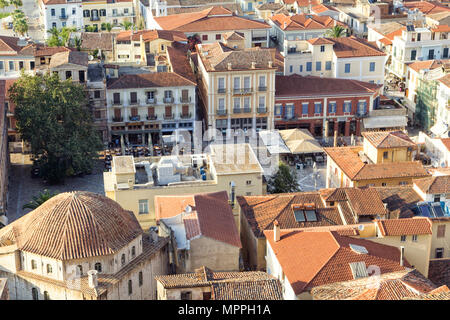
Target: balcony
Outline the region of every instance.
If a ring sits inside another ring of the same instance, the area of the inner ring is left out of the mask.
[[[121,17],[130,16],[134,16],[135,14],[134,12],[124,13],[125,12],[119,13],[115,12],[117,13],[112,13],[112,16],[115,17]]]
[[[217,91],[217,93],[221,94],[225,94],[226,93],[226,89],[224,88],[219,88]]]
[[[157,103],[157,99],[155,98],[147,98],[146,102],[148,103],[146,104],[155,104]]]
[[[68,15],[64,14],[61,14],[59,17],[60,20],[67,20],[68,19]]]
[[[172,97],[168,98],[164,98],[164,103],[173,103],[174,102],[174,98]]]
[[[235,95],[240,95],[251,94],[252,92],[252,88],[236,88],[232,90]]]
[[[168,120],[173,119],[174,119],[174,114],[173,113],[171,114],[164,114],[164,119]]]
[[[251,108],[249,107],[245,107],[244,106],[243,113],[251,113]]]
[[[113,106],[114,106],[121,105],[119,106],[123,105],[123,100],[112,100],[111,103]]]
[[[113,117],[112,120],[114,122],[123,122],[123,117]]]
[[[180,113],[180,118],[183,119],[188,119],[192,117],[192,114],[191,113],[185,114],[184,113]]]
[[[217,115],[220,116],[228,115],[227,114],[227,110],[223,109],[218,109],[217,111]]]
[[[233,108],[233,113],[238,114],[236,113],[241,113],[241,110],[243,109],[239,108]]]
[[[147,120],[157,120],[157,115],[147,115]]]
[[[283,120],[294,120],[295,119],[295,115],[285,115],[283,118]]]
[[[264,92],[267,91],[267,87],[265,86],[259,86],[258,89],[260,92]]]
[[[140,104],[140,99],[136,99],[138,100],[130,100],[130,105],[136,105]]]
[[[257,112],[260,113],[265,113],[267,112],[267,108],[264,106],[260,106],[257,108]]]
[[[265,36],[256,36],[252,37],[252,42],[256,42],[265,41],[267,40],[267,37]]]
[[[370,115],[366,112],[357,112],[355,115],[355,117],[360,118],[364,118],[369,116]]]
[[[90,21],[99,21],[100,19],[100,17],[98,16],[91,16],[90,19]]]
[[[140,121],[140,115],[137,115],[133,116],[129,116],[129,120],[132,121]]]
[[[191,101],[191,97],[180,97],[180,102],[183,103],[190,103]]]

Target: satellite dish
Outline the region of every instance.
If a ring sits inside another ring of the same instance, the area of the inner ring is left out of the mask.
[[[88,55],[88,60],[91,61],[95,58],[91,55]]]
[[[186,205],[185,212],[189,214],[190,213],[192,212],[192,208],[189,204],[187,207]]]
[[[361,224],[358,226],[358,230],[361,231],[363,231],[365,227],[363,227],[365,226]]]

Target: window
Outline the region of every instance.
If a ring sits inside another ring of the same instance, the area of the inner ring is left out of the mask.
[[[51,16],[55,16],[56,12],[55,14],[55,9],[51,9]]]
[[[9,70],[11,71],[15,70],[15,65],[13,61],[9,61]]]
[[[417,41],[421,41],[421,33],[418,33],[417,36]]]
[[[136,255],[136,250],[135,246],[133,246],[131,252],[132,257],[133,259]]]
[[[314,107],[315,105],[315,113],[318,114],[322,113],[322,103],[320,102],[315,102]]]
[[[192,296],[192,295],[191,291],[183,291],[185,292],[181,292],[181,296],[180,299],[183,300],[191,300]]]
[[[388,151],[384,151],[386,152],[383,152],[383,159],[388,159]]]
[[[203,300],[211,300],[211,292],[203,292]]]
[[[32,288],[31,292],[32,294],[32,299],[34,300],[38,300],[38,292],[36,288]]]
[[[292,73],[293,71],[293,67],[291,64],[289,67],[289,72]]]
[[[265,76],[260,76],[259,79],[259,87],[261,88],[265,88],[266,86]]]
[[[246,183],[246,185],[251,185],[252,181],[251,180],[247,180]]]
[[[275,108],[275,116],[281,116],[282,112],[282,105],[276,105]]]
[[[265,108],[265,96],[260,96],[259,99],[259,108]]]
[[[238,98],[234,98],[234,108],[235,110],[239,110],[240,108],[240,100],[242,99]]]
[[[203,41],[207,41],[208,39],[208,35],[202,35],[202,39]]]
[[[240,89],[240,78],[236,77],[235,77],[233,81],[234,81],[234,87],[233,87],[235,90]]]
[[[94,93],[94,98],[98,99],[99,97],[100,99],[100,90],[95,90]]]
[[[31,269],[33,270],[37,269],[37,262],[35,260],[31,260]]]
[[[224,98],[220,98],[219,101],[219,109],[222,110],[225,108],[224,103],[225,99]]]
[[[312,62],[307,62],[306,65],[306,71],[312,71]]]
[[[402,242],[405,242],[406,240],[406,235],[402,235],[400,238],[401,243]]]
[[[49,264],[47,264],[46,267],[47,274],[51,274],[52,272],[52,266]]]
[[[412,235],[412,240],[413,242],[417,242],[418,240],[418,235]]]
[[[381,184],[383,187],[387,185],[387,183],[383,183]]]
[[[446,225],[439,225],[437,228],[437,238],[441,238],[445,237],[445,231]]]
[[[244,89],[249,89],[250,87],[250,77],[244,77]]]
[[[77,265],[76,269],[76,273],[78,276],[82,276],[83,274],[83,269],[81,265]]]
[[[434,198],[434,202],[440,202],[440,197],[441,199],[440,195],[435,195]]]
[[[221,40],[221,34],[216,34],[216,40]]]
[[[350,73],[350,63],[346,64],[345,65],[345,73]]]
[[[132,282],[131,278],[128,282],[128,294],[131,295],[132,293]]]
[[[412,50],[411,52],[411,56],[410,60],[416,60],[416,56],[417,52],[416,50]]]
[[[66,71],[65,74],[65,79],[67,80],[72,78],[72,72],[70,71]]]
[[[321,45],[320,50],[320,52],[325,52],[325,46],[323,45]]]
[[[44,291],[44,295],[43,293],[44,297],[44,300],[50,300],[49,294],[48,291]]]
[[[444,48],[443,51],[443,58],[448,58],[449,56],[449,48]]]
[[[305,102],[306,103],[302,103],[302,113],[303,115],[307,115],[308,113],[308,107],[309,103]]]
[[[375,62],[370,62],[370,72],[374,72],[375,70]]]
[[[299,67],[299,71],[300,73],[303,72],[303,65],[300,65]]]
[[[219,78],[218,81],[218,87],[219,91],[224,92],[225,86],[225,78]]]
[[[72,15],[75,15],[76,13],[76,9],[74,6],[72,9]]]
[[[90,11],[88,10],[83,10],[83,17],[90,17]],[[114,14],[114,9],[113,12]]]
[[[102,271],[102,264],[100,262],[96,262],[98,263],[95,263],[94,268],[97,272],[101,273]]]
[[[332,62],[330,61],[326,61],[326,65],[325,69],[327,70],[331,70]]]
[[[318,61],[316,63],[316,71],[321,71],[321,63],[322,62]]]
[[[398,183],[400,184],[399,185],[403,186],[407,185],[407,182],[406,181],[402,181]]]
[[[435,251],[435,258],[438,259],[443,258],[444,248],[436,248]]]
[[[367,108],[367,102],[365,101],[359,101],[358,104],[358,109],[357,107],[358,111],[357,109],[358,114],[366,114]]]
[[[329,111],[327,112],[332,113],[336,113],[336,102],[329,102]]]
[[[121,259],[121,263],[123,267],[125,264],[125,254],[122,254]]]
[[[344,113],[351,113],[352,106],[352,102],[350,101],[344,101],[344,107],[343,109]]]
[[[0,70],[4,69],[4,66],[3,61],[0,61]]]
[[[143,273],[141,270],[139,273],[139,286],[140,288],[143,284]]]

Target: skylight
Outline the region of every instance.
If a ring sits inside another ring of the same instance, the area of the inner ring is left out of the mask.
[[[349,245],[351,249],[355,252],[359,254],[368,254],[368,253],[367,249],[363,246],[355,245],[356,244],[351,244]]]
[[[349,263],[353,276],[354,279],[368,277],[368,274],[365,262],[363,261],[361,262],[359,262]]]

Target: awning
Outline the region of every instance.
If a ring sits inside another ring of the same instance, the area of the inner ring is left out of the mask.
[[[448,131],[448,126],[442,123],[436,123],[435,125],[430,128],[430,131],[437,136],[441,136]]]
[[[310,140],[302,140],[288,141],[286,144],[293,154],[304,154],[319,153],[323,152],[323,149],[317,141],[312,139],[308,139]]]
[[[377,128],[389,128],[406,127],[407,125],[407,116],[379,116],[377,117],[372,117],[364,118],[363,120],[364,128],[368,129]]]

